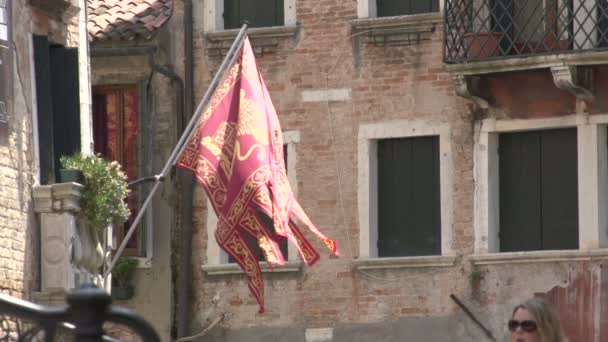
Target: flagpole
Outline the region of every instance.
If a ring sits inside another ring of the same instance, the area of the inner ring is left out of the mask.
[[[174,148],[160,174],[155,176],[156,181],[129,229],[109,266],[105,271],[103,276],[104,280],[110,274],[118,259],[122,254],[128,242],[137,228],[154,195],[170,169],[175,163],[177,159],[183,152],[195,129],[202,114],[206,110],[213,95],[220,82],[222,81],[227,70],[234,62],[242,45],[249,24],[245,23],[241,28],[227,54],[214,77],[202,100],[199,103],[191,119]]]

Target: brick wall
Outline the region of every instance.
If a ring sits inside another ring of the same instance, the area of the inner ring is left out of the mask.
[[[207,262],[206,194],[199,188],[195,190],[193,251],[194,299],[192,306],[194,328],[204,328],[221,314],[226,314],[212,341],[239,341],[238,336],[247,336],[251,341],[264,340],[264,336],[284,336],[285,330],[300,331],[308,328],[341,327],[341,332],[350,331],[349,341],[369,341],[385,335],[387,340],[428,340],[481,341],[484,334],[449,297],[454,293],[500,339],[506,331],[505,323],[514,305],[538,293],[560,292],[559,299],[581,289],[587,280],[593,284],[584,296],[600,296],[602,259],[594,260],[588,270],[581,268],[581,259],[565,257],[536,260],[502,261],[495,264],[472,262],[468,257],[474,253],[475,233],[473,226],[476,183],[474,176],[474,145],[481,149],[479,137],[481,119],[487,115],[456,94],[453,81],[442,60],[443,27],[440,20],[432,33],[424,33],[421,40],[395,46],[387,45],[367,31],[355,31],[351,23],[357,16],[357,1],[317,0],[298,0],[296,4],[298,31],[293,37],[251,39],[259,64],[284,130],[300,132],[300,142],[296,145],[298,199],[317,226],[340,244],[342,257],[336,259],[324,254],[317,265],[299,272],[265,274],[266,312],[260,315],[242,274],[209,275],[200,267]],[[358,136],[361,125],[397,122],[421,122],[427,127],[449,127],[451,198],[453,204],[448,251],[457,257],[453,267],[408,267],[360,271],[352,263],[360,256],[359,176]],[[570,115],[576,110],[573,95],[555,87],[549,69],[485,75],[495,102],[490,114],[499,119],[534,119]],[[195,98],[201,98],[231,41],[221,42],[205,38],[201,22],[195,15]],[[437,323],[440,338],[422,337],[399,338],[400,326],[415,331],[424,327],[425,322]],[[604,82],[605,69],[597,68],[595,84],[598,89]],[[593,112],[602,112],[606,101],[599,98],[591,107]],[[340,99],[325,101],[328,90],[342,94]],[[364,330],[377,331],[376,335],[356,335]],[[317,249],[325,251],[321,243],[311,238]],[[381,329],[370,324],[393,323]],[[581,304],[577,298],[572,299],[567,305]],[[358,331],[349,327],[369,327]]]
[[[326,327],[342,323],[358,323],[396,320],[405,317],[445,316],[454,314],[449,293],[463,293],[466,283],[464,265],[449,268],[405,269],[362,272],[352,271],[351,261],[359,255],[357,135],[360,125],[398,120],[423,120],[431,124],[450,124],[453,149],[454,202],[463,204],[454,212],[453,251],[460,254],[472,252],[473,242],[472,217],[473,190],[473,133],[472,116],[464,100],[455,95],[451,80],[442,62],[442,25],[429,35],[430,39],[410,46],[376,46],[363,34],[358,46],[353,41],[350,20],[356,19],[356,1],[297,1],[297,20],[302,27],[295,38],[279,39],[278,46],[269,51],[259,51],[258,62],[280,118],[283,130],[298,130],[302,136],[297,149],[298,199],[321,230],[340,242],[342,257],[331,260],[325,252],[317,265],[292,275],[265,274],[267,313],[257,315],[257,304],[250,295],[242,275],[208,276],[200,269],[205,260],[207,234],[205,225],[206,211],[203,191],[197,189],[195,203],[194,267],[196,298],[193,308],[199,326],[204,326],[218,314],[225,312],[229,314],[222,324],[229,329],[259,326],[279,327],[284,326]],[[207,68],[214,72],[222,59],[212,56],[217,44],[200,39],[201,34],[194,34],[199,38],[195,43],[197,99],[201,97],[211,78]],[[303,92],[321,90],[325,88],[350,91],[350,98],[343,101],[303,101]],[[320,251],[326,251],[321,243],[310,238]],[[254,49],[265,43],[253,38]]]

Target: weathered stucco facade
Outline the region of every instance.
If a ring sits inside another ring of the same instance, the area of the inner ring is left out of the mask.
[[[31,299],[34,293],[39,291],[40,244],[38,222],[33,210],[32,191],[33,186],[40,184],[39,162],[38,127],[50,124],[45,118],[37,118],[36,106],[32,38],[33,34],[47,36],[51,42],[67,47],[79,46],[79,31],[84,28],[84,21],[79,16],[81,6],[78,1],[66,1],[53,1],[53,7],[38,1],[12,1],[11,20],[11,49],[12,59],[2,62],[9,62],[12,80],[12,102],[8,108],[8,128],[5,142],[0,147],[0,236],[2,241],[0,249],[1,288],[3,292],[14,296]]]

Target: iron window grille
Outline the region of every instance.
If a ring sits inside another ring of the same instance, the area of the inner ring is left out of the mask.
[[[552,54],[562,52],[578,52],[608,48],[608,2],[599,0],[446,0],[445,17],[445,28],[444,61],[448,63],[461,63],[470,61],[494,59],[516,56],[525,56],[541,54]]]

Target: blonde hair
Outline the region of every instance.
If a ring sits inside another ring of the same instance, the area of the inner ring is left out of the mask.
[[[536,297],[526,301],[523,303],[516,306],[513,311],[512,317],[518,309],[526,309],[535,319],[542,342],[566,342],[568,341],[564,334],[556,308],[545,300],[541,298]]]

